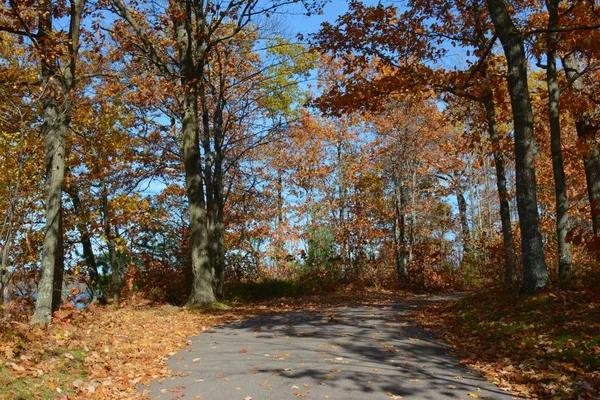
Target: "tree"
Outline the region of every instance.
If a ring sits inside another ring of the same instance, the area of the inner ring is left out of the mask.
[[[62,193],[65,176],[66,142],[73,107],[71,94],[76,84],[76,67],[79,49],[81,24],[84,13],[85,0],[70,0],[70,8],[49,0],[42,0],[22,7],[17,2],[11,2],[9,8],[1,10],[5,21],[9,24],[0,26],[0,30],[15,34],[27,38],[40,63],[41,73],[41,86],[44,90],[42,113],[46,164],[46,223],[44,245],[42,256],[42,275],[39,283],[34,322],[47,324],[51,321],[52,313],[58,309],[61,303],[64,264],[63,243],[63,226]],[[68,31],[54,30],[54,21],[60,18],[66,18],[69,22]]]
[[[537,188],[534,159],[533,126],[533,115],[528,86],[527,60],[525,54],[524,39],[518,28],[514,24],[507,8],[506,3],[502,0],[487,0],[488,10],[495,27],[497,34],[503,46],[508,68],[508,85],[513,115],[515,147],[517,202],[521,232],[521,242],[524,277],[523,282],[523,292],[532,294],[538,288],[546,286],[549,282],[549,277],[544,257],[543,245],[540,230],[537,196],[536,192]]]

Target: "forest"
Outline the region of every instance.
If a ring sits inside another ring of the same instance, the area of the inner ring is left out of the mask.
[[[456,347],[459,358],[502,388],[527,398],[596,398],[600,392],[600,124],[600,3],[596,0],[407,0],[403,1],[315,0],[1,0],[0,9],[0,367],[0,398],[138,398],[136,385],[169,374],[161,357],[186,345],[187,338],[220,323],[257,314],[311,309],[416,297],[431,301],[411,315],[411,321]],[[102,352],[120,328],[147,358],[131,359],[131,348]],[[431,302],[433,295],[460,292],[460,299]]]

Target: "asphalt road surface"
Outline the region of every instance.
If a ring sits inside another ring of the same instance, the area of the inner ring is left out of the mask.
[[[347,400],[396,399],[511,399],[515,398],[460,365],[457,358],[449,355],[447,348],[410,323],[406,315],[424,302],[407,300],[401,304],[361,307],[336,308],[324,313],[298,311],[259,317],[219,326],[191,339],[191,344],[169,359],[168,365],[174,376],[141,389],[150,390],[149,399],[255,400],[314,399]]]

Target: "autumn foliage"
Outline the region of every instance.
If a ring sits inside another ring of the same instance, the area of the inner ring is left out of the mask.
[[[164,2],[31,0],[0,2],[0,295],[3,327],[8,327],[1,368],[21,376],[46,376],[51,368],[64,368],[64,356],[88,368],[91,377],[135,362],[102,350],[111,318],[136,319],[129,309],[110,314],[101,308],[79,309],[141,302],[204,307],[236,296],[236,290],[262,284],[280,294],[281,287],[330,292],[344,287],[441,291],[501,290],[501,298],[553,289],[549,302],[564,304],[564,317],[582,318],[574,302],[600,274],[600,156],[599,144],[600,8],[598,1],[410,0],[403,4],[348,1],[348,10],[303,39],[282,31],[276,21],[291,6],[285,1]],[[543,388],[526,389],[544,396],[557,392],[545,382],[556,372],[597,385],[593,362],[552,359],[558,363],[538,377]],[[526,309],[497,306],[514,320],[535,312],[535,300],[513,299]],[[443,314],[458,338],[465,333],[465,323],[448,310]],[[109,386],[92,386],[87,380],[77,393],[114,395]],[[49,358],[35,338],[54,334],[46,346],[60,348],[60,354]],[[87,333],[69,333],[68,324],[96,326]],[[302,2],[307,13],[320,10],[321,2]],[[143,309],[140,319],[162,318],[152,309]],[[188,335],[199,317],[186,315]],[[568,381],[561,390],[568,395],[578,390]],[[585,334],[597,337],[597,325],[590,324]],[[473,318],[489,323],[476,309]],[[28,327],[28,321],[54,326]],[[38,355],[46,364],[36,370]],[[580,329],[573,323],[564,332]]]

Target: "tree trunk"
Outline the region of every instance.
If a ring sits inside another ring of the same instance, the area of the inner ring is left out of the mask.
[[[111,216],[108,198],[108,190],[105,182],[101,179],[102,202],[103,224],[104,233],[106,238],[112,275],[112,287],[113,301],[114,305],[118,305],[120,301],[120,297],[123,284],[122,271],[120,259],[115,241],[116,235],[112,226],[111,225]]]
[[[41,275],[38,285],[38,289],[34,322],[44,324],[51,323],[52,313],[59,309],[62,290],[62,277],[64,268],[62,238],[62,203],[61,196],[65,173],[65,146],[68,121],[65,114],[58,108],[56,100],[51,94],[44,102],[43,111],[46,160],[46,223],[44,234]],[[51,86],[56,86],[49,81],[53,74],[48,68],[43,68],[44,81]]]
[[[569,245],[566,240],[569,228],[568,201],[564,168],[562,153],[560,123],[560,92],[557,77],[556,52],[558,37],[558,33],[548,33],[547,38],[547,83],[549,98],[549,116],[551,135],[551,150],[553,171],[555,184],[556,220],[557,243],[558,249],[558,269],[560,278],[564,279],[572,277],[572,257]],[[549,13],[548,30],[555,30],[558,26],[558,9],[560,0],[547,0],[546,2]]]
[[[458,209],[461,228],[461,233],[463,244],[463,260],[470,251],[470,232],[467,214],[467,204],[466,200],[464,196],[464,191],[459,181],[455,188],[455,194],[457,198]]]
[[[36,307],[32,322],[46,324],[51,322],[53,312],[59,309],[61,301],[64,266],[62,216],[62,188],[65,176],[66,139],[71,117],[71,103],[70,94],[75,84],[76,60],[79,48],[79,34],[85,0],[78,0],[72,3],[69,30],[68,58],[64,67],[60,67],[53,41],[50,37],[53,27],[53,2],[43,2],[39,11],[38,31],[36,37],[40,51],[42,86],[47,88],[43,102],[43,111],[46,172],[46,222],[42,257],[41,276],[38,287]]]
[[[192,290],[187,304],[194,305],[209,305],[215,301],[213,286],[214,274],[210,263],[207,224],[207,215],[203,184],[200,152],[198,116],[198,96],[197,83],[201,81],[204,68],[203,61],[199,60],[200,65],[196,70],[193,59],[192,42],[191,14],[190,3],[186,1],[185,5],[180,5],[187,16],[184,21],[178,20],[174,21],[177,38],[178,54],[182,75],[181,82],[183,93],[181,97],[183,145],[183,152],[187,194],[189,206],[190,228],[190,245],[193,275]]]
[[[8,223],[9,224],[2,249],[0,263],[0,306],[5,305],[8,301],[8,289],[9,277],[8,260],[12,242],[12,218]]]
[[[215,99],[213,122],[214,158],[213,191],[213,230],[214,234],[213,241],[213,260],[217,286],[217,296],[222,299],[224,295],[224,274],[225,270],[224,249],[224,201],[223,162],[224,158],[223,149],[223,129],[224,123],[223,116],[223,112],[225,105],[224,93],[226,83],[223,75],[224,71],[221,71],[219,86],[219,90],[212,94]]]
[[[407,264],[407,259],[405,237],[406,226],[405,221],[405,206],[404,191],[401,174],[399,171],[395,171],[393,179],[394,181],[394,200],[395,208],[394,231],[394,237],[396,261],[396,267],[398,279],[401,286],[405,285],[408,281]]]
[[[100,282],[96,259],[93,249],[89,232],[84,221],[85,215],[79,193],[78,188],[72,183],[65,188],[65,190],[71,199],[77,220],[77,227],[80,233],[80,240],[82,245],[84,258],[89,276],[91,281],[92,293],[92,297],[91,302],[97,302],[101,304],[106,304],[106,296],[103,288]]]
[[[197,111],[197,101],[196,90],[188,90],[184,95],[184,102],[183,106],[184,114],[182,122],[183,136],[183,150],[186,180],[186,186],[189,205],[190,223],[190,243],[193,272],[193,282],[192,291],[188,303],[194,305],[208,305],[215,301],[213,286],[213,274],[210,263],[209,257],[207,223],[207,215],[205,207],[202,173],[200,166],[199,139]]]
[[[590,116],[587,113],[583,112],[575,116],[576,120],[576,129],[579,141],[583,144],[584,151],[583,160],[585,171],[588,191],[588,195],[591,211],[591,216],[594,235],[597,240],[600,240],[600,154],[597,143],[596,134],[598,127],[592,124]],[[573,90],[577,93],[581,92],[582,88],[582,82],[577,76],[579,72],[579,66],[573,53],[562,59],[564,69],[567,76],[568,80],[572,82]]]
[[[412,170],[411,177],[411,186],[410,200],[411,204],[410,225],[409,237],[408,248],[408,262],[409,264],[413,262],[414,256],[415,235],[416,223],[416,194],[417,190],[416,177],[416,167]]]
[[[499,200],[501,222],[503,238],[505,273],[505,284],[511,285],[517,282],[516,259],[516,255],[512,230],[510,211],[509,197],[507,189],[507,180],[504,162],[504,155],[502,151],[497,128],[495,109],[491,93],[484,97],[484,104],[486,111],[490,137],[493,150]]]
[[[528,84],[527,61],[524,48],[524,39],[513,22],[503,0],[487,0],[488,9],[497,34],[503,46],[508,66],[508,86],[513,114],[515,146],[517,204],[521,231],[522,253],[522,260],[524,272],[523,292],[529,294],[534,293],[537,288],[544,287],[549,283],[549,277],[544,257],[543,245],[540,227],[537,198],[536,192],[537,188],[534,157],[533,116]]]
[[[224,294],[224,222],[223,218],[224,204],[223,177],[221,156],[217,156],[215,162],[213,195],[214,195],[212,210],[212,240],[213,254],[212,254],[216,280],[216,294],[218,298],[223,298]]]

